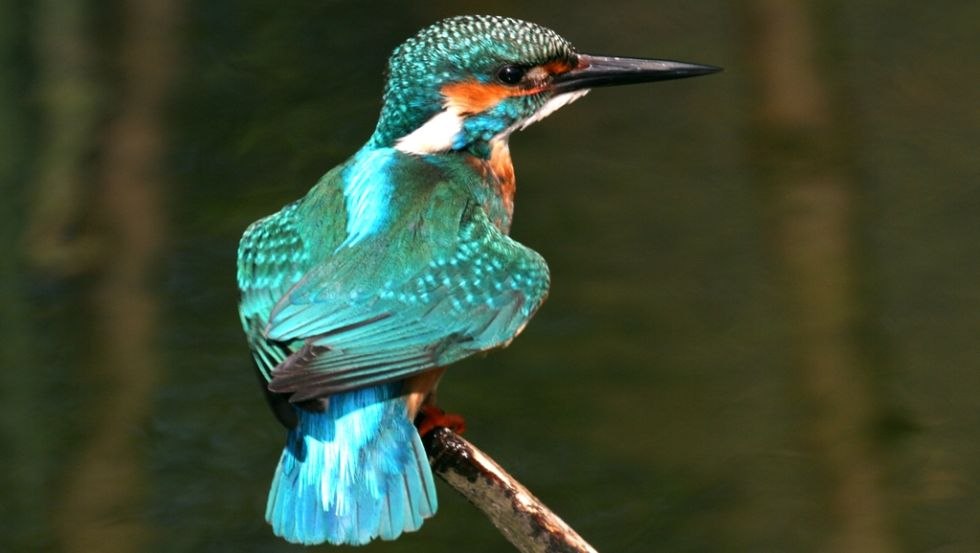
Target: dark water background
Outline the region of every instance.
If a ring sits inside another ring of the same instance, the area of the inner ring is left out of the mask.
[[[371,131],[378,111],[382,68],[389,51],[418,28],[447,15],[486,12],[523,17],[555,28],[586,52],[681,59],[724,66],[727,72],[707,78],[597,92],[511,140],[519,187],[514,235],[549,259],[554,279],[550,300],[512,348],[453,367],[440,389],[443,406],[468,416],[469,438],[493,455],[603,552],[823,551],[842,552],[980,552],[980,154],[978,2],[662,1],[563,2],[549,7],[518,2],[214,2],[10,0],[0,3],[0,301],[0,551],[299,551],[272,536],[262,517],[268,484],[284,438],[260,396],[236,319],[235,244],[246,224],[304,193],[318,176],[356,150]],[[508,551],[508,545],[475,509],[440,484],[441,511],[420,532],[366,551]]]

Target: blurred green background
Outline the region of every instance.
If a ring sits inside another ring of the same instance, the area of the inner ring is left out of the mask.
[[[441,403],[468,416],[469,437],[517,476],[601,551],[980,552],[980,142],[979,3],[971,1],[920,2],[784,0],[525,3],[516,1],[423,3],[330,1],[3,0],[0,4],[0,301],[0,551],[298,551],[274,537],[263,520],[266,492],[285,437],[260,395],[236,316],[235,242],[246,225],[304,193],[321,174],[356,150],[374,128],[386,56],[399,42],[433,20],[462,13],[497,13],[531,20],[556,29],[585,52],[671,58],[725,66],[726,72],[706,78],[596,92],[510,141],[520,184],[513,236],[544,254],[553,269],[552,297],[511,348],[455,367],[442,382]],[[475,509],[440,484],[441,512],[417,533],[366,551],[505,552],[510,547]]]

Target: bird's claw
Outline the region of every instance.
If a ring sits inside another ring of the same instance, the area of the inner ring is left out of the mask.
[[[424,436],[436,429],[442,427],[447,428],[458,434],[464,433],[466,427],[464,418],[460,414],[448,413],[432,404],[428,404],[422,406],[416,418],[415,422],[420,436]]]

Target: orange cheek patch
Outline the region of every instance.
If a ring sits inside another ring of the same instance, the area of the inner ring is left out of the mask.
[[[528,88],[517,88],[496,83],[483,83],[475,80],[445,84],[441,89],[441,93],[445,99],[447,105],[456,109],[460,114],[467,115],[484,112],[508,97],[532,95],[543,91],[547,87],[543,82],[549,76],[562,74],[576,68],[570,61],[562,59],[556,59],[530,69],[528,75],[539,73],[537,80],[541,81],[539,85]]]
[[[502,85],[487,84],[471,81],[452,83],[443,86],[441,92],[448,105],[454,108],[463,114],[473,114],[482,112],[494,106],[507,97],[511,95],[511,90]]]
[[[441,92],[448,106],[455,108],[460,113],[466,115],[480,113],[496,105],[507,97],[531,95],[540,92],[542,88],[515,88],[498,84],[487,84],[474,81],[466,81],[464,82],[452,83],[442,86]]]

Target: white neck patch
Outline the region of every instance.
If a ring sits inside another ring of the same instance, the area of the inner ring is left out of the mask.
[[[451,149],[456,138],[463,129],[464,120],[455,107],[447,106],[444,110],[431,118],[423,125],[409,134],[398,139],[395,144],[395,149],[405,153],[420,155],[429,154],[447,151]]]
[[[405,153],[420,155],[439,153],[451,150],[459,134],[463,129],[464,117],[457,108],[448,104],[443,110],[431,118],[419,128],[407,135],[396,140],[395,149]],[[528,126],[543,119],[560,108],[574,101],[588,93],[590,89],[584,89],[554,96],[528,118],[519,121],[498,135],[493,139],[505,139],[516,130],[522,130]]]

